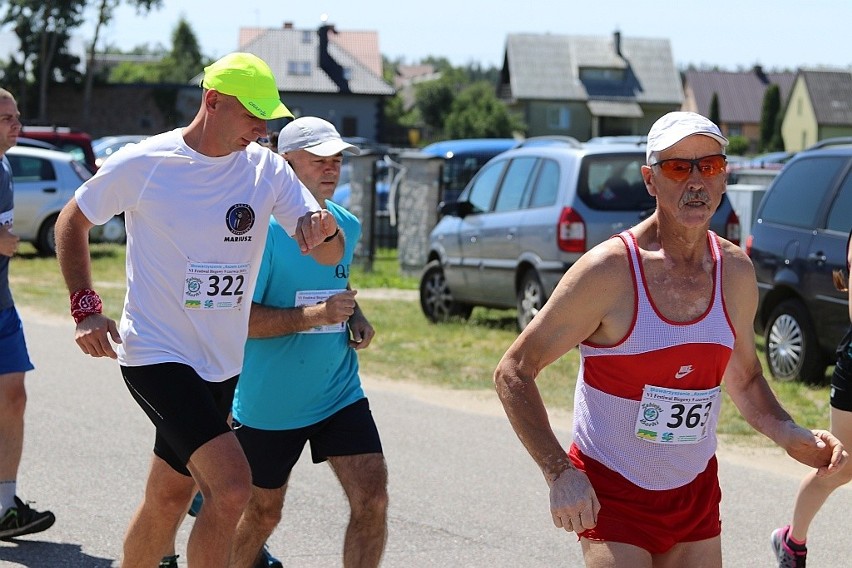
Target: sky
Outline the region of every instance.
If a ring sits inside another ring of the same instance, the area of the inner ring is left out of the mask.
[[[348,0],[254,0],[246,4],[232,0],[164,0],[165,7],[141,17],[130,7],[120,7],[102,39],[125,50],[143,44],[171,46],[171,35],[180,17],[184,15],[198,38],[203,55],[217,58],[237,49],[239,27],[280,27],[286,20],[299,29],[317,29],[324,13],[328,22],[345,31],[378,31],[380,52],[392,60],[400,58],[406,63],[415,63],[428,56],[446,57],[456,67],[474,63],[501,67],[507,34],[515,33],[586,35],[609,35],[618,29],[624,37],[668,38],[676,66],[713,66],[732,71],[760,64],[767,70],[826,67],[849,69],[852,64],[852,33],[848,30],[852,15],[852,2],[845,0],[753,0],[694,2],[615,0],[611,1],[527,0],[522,2],[502,0],[366,0],[359,2]],[[81,32],[90,39],[94,30],[83,27]]]

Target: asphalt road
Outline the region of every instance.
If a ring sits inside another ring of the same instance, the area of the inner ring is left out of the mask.
[[[365,378],[367,389],[383,439],[390,472],[389,537],[383,566],[390,568],[464,567],[519,568],[583,566],[577,538],[551,526],[545,482],[511,430],[492,394],[473,395]],[[125,391],[115,362],[84,357],[73,342],[71,319],[44,318],[23,312],[27,336],[36,371],[28,375],[29,401],[24,458],[19,479],[20,496],[56,513],[57,523],[50,531],[0,544],[0,566],[99,568],[118,566],[124,530],[139,499],[150,457],[153,428]],[[731,448],[720,447],[720,468],[723,492],[723,550],[726,567],[774,566],[767,541],[771,530],[787,518],[798,483],[805,470],[773,450]],[[316,466],[303,458],[293,474],[283,523],[270,540],[271,549],[289,568],[338,567],[348,511],[343,495],[327,465]],[[851,523],[844,513],[852,508],[852,493],[846,488],[837,492],[812,526],[810,568],[852,566]],[[566,413],[556,413],[560,437],[567,441],[569,422]],[[188,520],[181,529],[177,547],[182,550],[192,521]]]

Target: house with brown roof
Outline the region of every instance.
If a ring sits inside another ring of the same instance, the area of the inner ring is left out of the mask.
[[[749,140],[749,150],[753,152],[758,151],[760,140],[760,127],[765,91],[772,83],[779,86],[782,109],[789,95],[795,76],[792,72],[765,73],[761,66],[754,66],[751,70],[739,72],[687,70],[684,74],[684,102],[681,110],[696,112],[709,117],[713,96],[717,96],[719,117],[719,127],[726,136],[743,136]]]
[[[296,117],[308,115],[319,116],[333,123],[343,136],[381,140],[384,99],[395,95],[395,89],[382,78],[382,62],[377,32],[336,30],[335,26],[325,24],[316,29],[297,29],[291,22],[285,22],[282,28],[244,28],[240,29],[238,50],[252,53],[264,59],[270,66],[277,80],[282,99]],[[269,130],[278,130],[284,124],[270,121]]]
[[[827,138],[842,136],[852,136],[852,75],[849,71],[813,70],[800,70],[796,76],[784,115],[781,131],[787,151],[798,151]]]
[[[655,120],[667,112],[680,109],[683,99],[683,91],[668,39],[622,37],[619,31],[611,36],[576,36],[545,34],[509,34],[507,38],[498,94],[512,109],[520,113],[528,127],[527,136],[568,135],[583,141],[596,136],[645,135]]]

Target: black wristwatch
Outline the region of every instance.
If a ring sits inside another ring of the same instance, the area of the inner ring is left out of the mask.
[[[339,234],[340,230],[339,226],[334,233],[326,237],[324,240],[325,243],[332,241]]]

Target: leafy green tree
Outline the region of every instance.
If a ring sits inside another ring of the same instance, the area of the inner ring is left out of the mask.
[[[26,113],[32,106],[29,100],[29,84],[36,83],[38,90],[36,118],[43,121],[47,117],[48,86],[59,80],[74,81],[79,80],[79,75],[73,70],[80,60],[69,53],[68,46],[71,31],[82,24],[85,0],[8,0],[0,23],[11,26],[19,40],[21,47],[19,58],[13,57],[6,70],[8,84],[18,84],[18,99]],[[8,76],[10,71],[16,71],[18,76]]]
[[[449,80],[442,77],[441,79],[419,83],[415,89],[415,105],[425,125],[439,132],[443,130],[444,121],[455,99],[456,85]]]
[[[505,104],[496,97],[493,86],[489,82],[482,81],[473,84],[464,89],[453,102],[444,124],[444,133],[449,138],[487,138],[510,137],[516,132],[523,131],[525,127],[521,120],[509,112]]]
[[[116,66],[110,72],[109,81],[115,83],[175,83],[184,84],[201,71],[207,59],[201,52],[197,37],[186,19],[181,17],[172,34],[172,48],[163,54],[158,51],[147,51],[141,47],[136,50],[138,54],[160,55],[159,60],[143,63],[132,63],[126,62]]]
[[[120,4],[122,0],[97,0],[97,17],[92,41],[89,45],[83,101],[83,127],[88,128],[90,114],[92,90],[94,80],[96,51],[101,31],[112,20],[115,10]],[[160,8],[163,0],[127,0],[130,5],[135,6],[137,14],[147,13],[154,8]]]
[[[500,70],[494,66],[486,68],[473,62],[461,67],[454,67],[447,58],[430,56],[423,59],[413,65],[430,65],[440,77],[414,85],[414,106],[410,108],[411,100],[406,101],[401,91],[386,101],[384,108],[385,131],[396,133],[416,129],[422,133],[424,142],[447,137],[447,121],[455,101],[460,93],[472,85],[481,82],[490,86],[490,97],[494,98],[493,94],[499,81]],[[383,57],[383,78],[389,83],[393,83],[398,74],[397,69],[406,63],[400,58],[392,61]]]
[[[185,84],[204,67],[206,59],[201,52],[197,37],[186,19],[181,17],[172,34],[172,47],[160,60],[147,63],[123,63],[115,67],[110,73],[109,80],[114,83],[142,83],[159,84],[164,83]],[[176,126],[184,121],[177,109],[177,91],[173,89],[160,89],[154,91],[153,100],[170,125]]]
[[[783,150],[783,144],[780,134],[780,117],[781,105],[780,90],[777,84],[770,84],[767,88],[764,94],[761,113],[760,132],[760,147],[762,151],[778,151]]]
[[[750,143],[747,137],[740,135],[734,135],[729,137],[729,143],[726,149],[726,153],[730,155],[743,155],[749,150]]]

